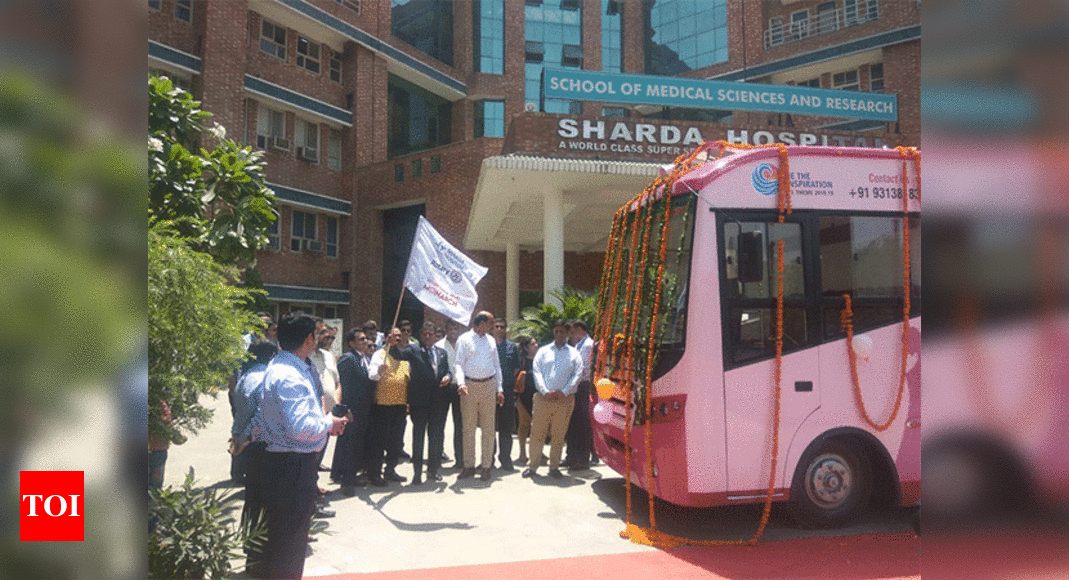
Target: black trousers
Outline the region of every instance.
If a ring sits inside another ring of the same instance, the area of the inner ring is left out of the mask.
[[[499,462],[502,467],[512,466],[511,456],[513,441],[513,435],[515,428],[516,413],[515,408],[515,392],[510,388],[504,388],[504,404],[496,407],[496,421],[495,425],[498,437],[497,445]]]
[[[593,437],[590,422],[590,396],[592,384],[590,381],[581,381],[578,386],[573,410],[565,438],[567,445],[564,463],[571,465],[584,465],[589,464],[593,447]]]
[[[338,481],[344,486],[352,486],[356,484],[357,474],[366,469],[366,460],[368,453],[366,446],[366,436],[368,429],[368,420],[360,422],[356,421],[347,424],[341,436],[337,436],[331,467],[331,478]]]
[[[458,393],[456,384],[452,384],[447,387],[449,394],[447,395],[445,411],[451,411],[453,424],[453,442],[454,458],[457,465],[463,463],[463,423],[461,409],[460,397]],[[443,428],[445,419],[443,414]]]
[[[444,446],[444,427],[448,408],[445,401],[439,401],[427,406],[411,406],[409,411],[412,422],[412,460],[415,477],[422,473],[422,466],[426,463],[429,473],[435,473],[441,468],[441,457]],[[424,444],[425,438],[429,444],[425,462],[424,461]]]
[[[264,473],[265,465],[265,450],[266,444],[261,442],[252,442],[243,450],[242,455],[245,459],[244,463],[246,467],[244,503],[241,516],[242,525],[246,525],[250,522],[266,521],[266,499],[264,487],[267,479]],[[246,555],[246,568],[252,576],[262,576],[266,575],[263,539],[258,543],[249,543],[243,548]]]
[[[369,478],[380,477],[383,473],[383,458],[385,454],[385,468],[387,472],[393,471],[399,462],[401,451],[403,447],[403,437],[406,424],[406,405],[380,405],[376,404],[372,411],[372,423],[374,446],[368,463],[369,467]]]
[[[303,575],[309,528],[314,511],[317,486],[319,452],[305,453],[281,453],[264,451],[262,474],[268,484],[262,486],[266,509],[268,533],[264,553],[266,561],[266,577],[271,578],[300,579]]]

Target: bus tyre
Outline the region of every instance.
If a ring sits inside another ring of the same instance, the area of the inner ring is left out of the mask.
[[[825,528],[840,527],[853,521],[867,508],[872,495],[873,484],[870,466],[867,458],[850,445],[839,441],[829,441],[806,455],[798,465],[792,483],[789,510],[794,520],[802,526],[814,528]]]

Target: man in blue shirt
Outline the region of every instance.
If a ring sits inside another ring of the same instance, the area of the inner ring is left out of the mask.
[[[552,433],[551,450],[549,460],[549,475],[554,478],[564,477],[559,470],[562,448],[569,421],[575,402],[575,393],[581,377],[583,362],[578,351],[567,343],[569,331],[567,320],[558,320],[553,327],[554,342],[539,349],[532,364],[532,370],[537,391],[533,396],[529,467],[521,475],[526,478],[536,475],[542,459],[544,442],[548,433]]]
[[[329,434],[340,435],[348,419],[324,414],[321,399],[315,393],[315,371],[306,360],[317,345],[315,334],[317,319],[297,310],[284,316],[278,325],[278,340],[282,350],[268,365],[265,373],[260,406],[253,420],[253,439],[266,443],[261,474],[272,484],[264,487],[267,522],[267,540],[263,550],[266,560],[266,576],[270,578],[302,578],[311,518],[315,511],[319,457]]]
[[[242,522],[257,521],[263,518],[264,502],[264,483],[262,475],[262,456],[265,445],[262,441],[252,442],[252,422],[259,405],[262,392],[263,381],[269,362],[278,351],[278,346],[264,339],[258,338],[254,339],[248,351],[255,357],[238,380],[233,393],[233,408],[234,412],[230,452],[236,457],[241,457],[244,467],[245,499],[242,514]],[[247,557],[246,568],[253,574],[264,569],[262,546],[257,543],[249,543],[244,547]]]

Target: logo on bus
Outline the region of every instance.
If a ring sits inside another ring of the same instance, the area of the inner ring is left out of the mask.
[[[778,190],[778,168],[769,163],[760,163],[753,171],[751,176],[754,189],[759,193],[766,196],[770,196],[776,194]]]

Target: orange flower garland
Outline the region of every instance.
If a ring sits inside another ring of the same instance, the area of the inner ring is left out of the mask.
[[[850,294],[844,294],[845,304],[841,317],[841,325],[847,336],[846,343],[855,398],[861,415],[864,421],[878,432],[886,431],[894,422],[900,410],[904,394],[909,350],[908,337],[910,326],[911,296],[911,266],[909,214],[908,207],[910,196],[908,185],[908,160],[913,159],[918,186],[916,192],[916,198],[920,201],[920,152],[911,147],[896,147],[902,157],[903,243],[903,325],[901,339],[901,354],[899,382],[894,404],[889,417],[884,423],[878,423],[869,415],[864,402],[857,369],[857,357],[853,347],[852,305]]]

